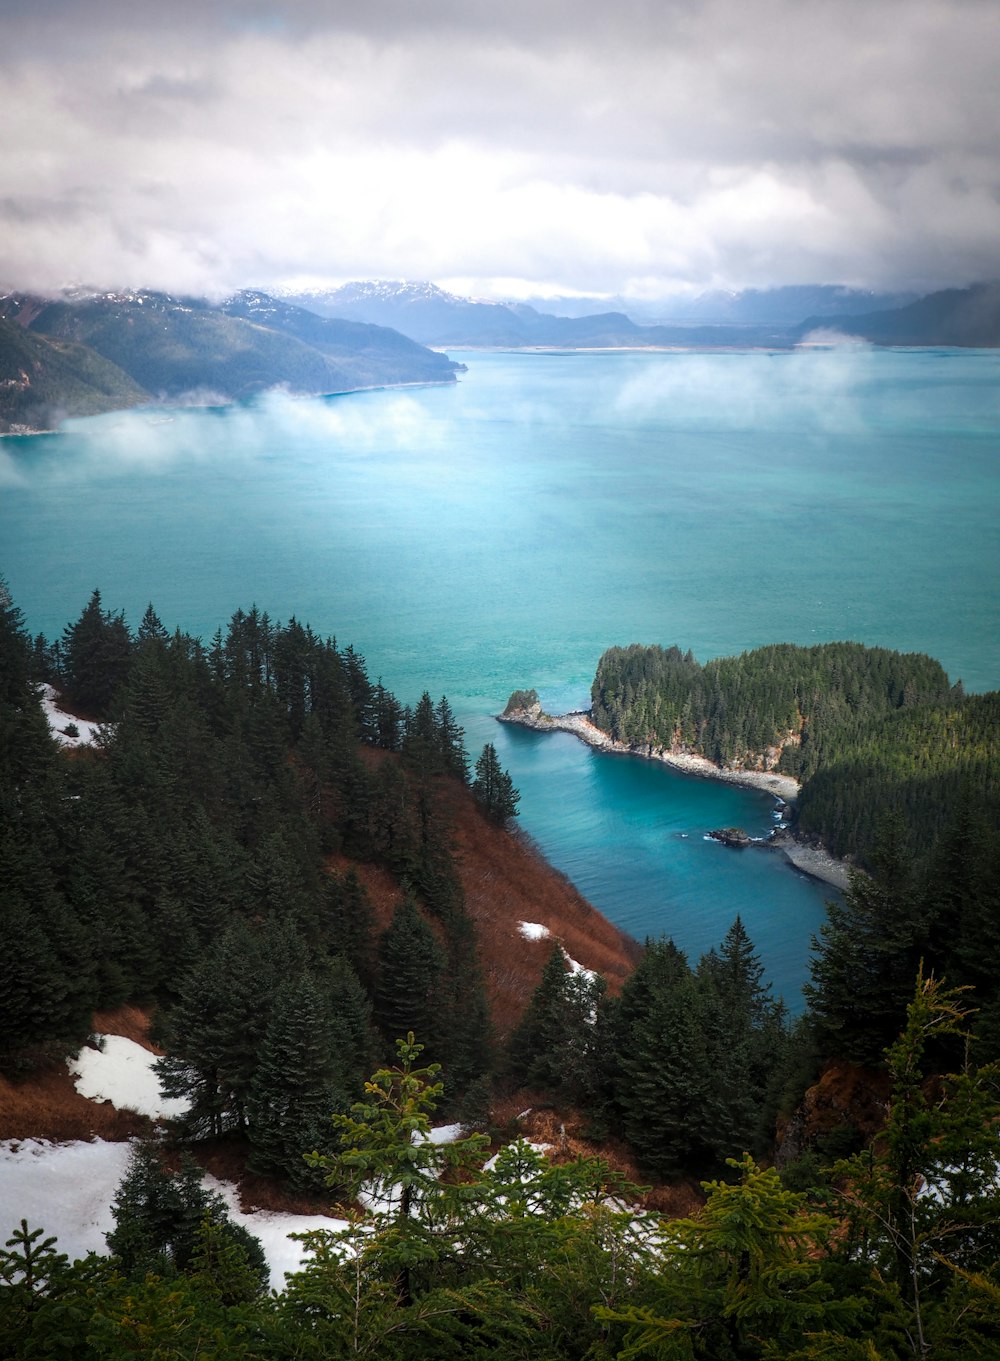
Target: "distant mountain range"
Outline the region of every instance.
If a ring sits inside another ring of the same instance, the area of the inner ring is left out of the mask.
[[[841,319],[838,328],[878,345],[891,346],[921,346],[926,345],[993,348],[1000,345],[1000,283],[990,283],[959,290],[953,289],[935,292],[898,309],[873,311]],[[831,318],[823,316],[810,316],[798,328],[803,334],[832,325]]]
[[[335,290],[290,294],[288,300],[324,316],[372,321],[391,326],[428,346],[463,346],[599,348],[713,344],[738,345],[747,343],[744,328],[711,326],[675,327],[639,325],[621,310],[578,316],[560,316],[540,311],[528,304],[481,301],[459,297],[430,283],[373,281],[347,284]],[[765,326],[758,328],[762,344],[789,344],[784,329]]]
[[[829,286],[752,290],[736,294],[711,293],[676,305],[668,318],[651,325],[623,311],[579,312],[587,302],[602,306],[600,299],[553,300],[546,306],[567,308],[573,315],[557,315],[528,304],[479,301],[450,294],[431,283],[372,281],[346,284],[340,289],[292,294],[286,299],[325,317],[338,317],[390,326],[429,346],[464,346],[600,348],[614,347],[733,346],[791,347],[816,330],[835,330],[885,345],[946,345],[995,346],[1000,344],[1000,284],[934,293],[915,301],[912,294],[878,294]],[[642,305],[642,316],[669,308],[663,303]]]
[[[246,291],[217,306],[202,299],[180,298],[157,292],[67,294],[54,301],[15,293],[0,298],[0,431],[50,429],[61,419],[155,401],[175,401],[193,396],[197,400],[222,402],[242,399],[277,385],[304,394],[334,393],[391,384],[453,381],[460,366],[396,331],[350,320],[326,319],[263,293]]]
[[[907,295],[878,295],[824,286],[707,295],[686,305],[690,319],[644,324],[621,310],[559,316],[527,304],[478,301],[453,295],[430,283],[376,281],[349,284],[335,290],[277,297],[248,289],[221,304],[153,292],[101,293],[78,291],[53,300],[13,293],[0,298],[0,432],[53,428],[61,419],[157,401],[233,401],[279,385],[303,394],[333,393],[392,384],[454,381],[460,366],[426,346],[529,348],[791,348],[816,333],[838,332],[881,345],[1000,346],[1000,283],[941,291],[895,306],[885,305]],[[692,320],[701,304],[702,321]]]
[[[819,314],[829,317],[887,310],[904,306],[917,299],[916,293],[882,293],[831,285],[805,285],[735,291],[710,290],[697,295],[648,300],[583,297],[527,298],[526,302],[539,311],[560,316],[578,317],[611,310],[623,312],[639,325],[670,325],[796,326],[807,317]]]

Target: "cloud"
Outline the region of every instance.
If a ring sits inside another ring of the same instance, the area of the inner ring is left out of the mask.
[[[118,4],[8,1],[0,67],[10,119],[0,158],[0,278],[21,286],[53,288],[71,279],[217,290],[290,276],[509,278],[551,289],[623,292],[638,278],[649,288],[831,281],[873,286],[931,287],[1000,275],[1000,101],[993,60],[1000,43],[1000,6],[958,0],[641,0],[495,4],[385,0],[364,6],[318,3]]]
[[[0,486],[14,490],[52,484],[75,485],[114,478],[125,472],[155,477],[185,466],[207,464],[250,466],[273,457],[274,449],[302,439],[310,449],[322,448],[326,459],[332,451],[345,460],[414,448],[433,449],[443,444],[448,428],[411,393],[384,393],[377,404],[342,402],[335,398],[299,398],[275,387],[247,404],[230,404],[205,392],[190,394],[191,401],[110,413],[106,416],[67,421],[64,428],[74,431],[74,456],[71,461],[58,457],[57,441],[46,443],[45,457],[18,458],[19,446],[0,441]],[[217,403],[213,421],[206,421],[204,407]]]

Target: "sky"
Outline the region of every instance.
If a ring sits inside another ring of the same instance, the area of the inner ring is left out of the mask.
[[[322,285],[367,278],[430,279],[461,293],[490,297],[578,294],[653,299],[681,292],[814,283],[922,291],[1000,278],[1000,0],[502,0],[4,0],[0,9],[0,66],[5,114],[0,150],[0,285],[47,292],[72,283],[220,294],[241,286]]]

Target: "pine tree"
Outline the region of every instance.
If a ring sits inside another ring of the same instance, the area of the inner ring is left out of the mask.
[[[386,1042],[392,1044],[395,1040],[420,1026],[420,1033],[426,1036],[431,1050],[437,1045],[441,1031],[441,990],[445,967],[445,957],[434,933],[419,912],[412,892],[407,892],[397,906],[391,924],[381,938],[378,954],[378,972],[374,995],[374,1018]]]
[[[520,795],[513,785],[509,772],[502,769],[494,745],[487,743],[476,763],[472,790],[475,797],[489,818],[500,824],[517,815],[517,805]]]
[[[63,634],[62,659],[65,686],[74,702],[101,719],[108,716],[113,698],[128,676],[132,659],[132,641],[122,613],[114,615],[103,609],[100,591],[95,589],[77,622],[67,627]]]
[[[249,1088],[247,1103],[248,1134],[252,1148],[251,1166],[254,1171],[279,1173],[295,1185],[306,1186],[316,1179],[304,1160],[303,1153],[312,1150],[329,1151],[331,1134],[329,1119],[334,1111],[347,1109],[350,1095],[338,1049],[332,1011],[314,979],[307,973],[279,984],[272,1003],[270,1019]]]

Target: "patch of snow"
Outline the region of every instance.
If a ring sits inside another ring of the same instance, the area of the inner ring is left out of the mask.
[[[321,1230],[332,1232],[342,1231],[348,1227],[347,1221],[327,1216],[315,1215],[308,1216],[260,1210],[247,1212],[240,1209],[237,1190],[232,1183],[224,1182],[207,1174],[203,1183],[208,1190],[218,1193],[224,1200],[231,1218],[260,1240],[268,1262],[271,1288],[279,1291],[284,1289],[286,1275],[300,1270],[307,1254],[305,1246],[300,1242],[294,1241],[289,1235]]]
[[[93,744],[97,741],[101,725],[69,715],[59,708],[57,693],[51,685],[45,684],[40,687],[41,703],[53,736],[61,745],[73,748]],[[66,731],[67,727],[75,727],[77,731],[76,737]]]
[[[184,1114],[189,1104],[184,1098],[167,1098],[161,1094],[158,1078],[152,1066],[158,1057],[131,1040],[117,1035],[98,1036],[102,1044],[101,1051],[85,1047],[76,1058],[67,1059],[67,1068],[76,1078],[75,1087],[81,1095],[95,1101],[109,1102],[118,1109],[134,1111],[154,1119],[173,1118]]]
[[[463,1127],[461,1123],[456,1123],[434,1127],[430,1130],[424,1141],[434,1144],[450,1144],[462,1137]]]
[[[571,973],[589,979],[593,979],[597,976],[595,972],[586,968],[572,958],[563,947],[563,955]]]
[[[115,1227],[111,1207],[128,1166],[132,1146],[129,1142],[80,1141],[58,1144],[33,1139],[0,1142],[0,1242],[5,1241],[24,1217],[31,1229],[42,1227],[46,1236],[57,1236],[56,1248],[74,1260],[92,1252],[107,1255],[106,1234]],[[206,1174],[203,1185],[223,1198],[232,1219],[260,1239],[269,1264],[271,1288],[283,1290],[286,1274],[300,1269],[305,1256],[304,1245],[290,1239],[289,1234],[321,1230],[333,1232],[347,1228],[346,1221],[320,1215],[306,1216],[264,1211],[245,1212],[239,1208],[236,1186]]]
[[[128,1165],[131,1144],[100,1141],[54,1144],[43,1139],[0,1142],[0,1241],[5,1241],[23,1217],[31,1229],[40,1228],[58,1238],[57,1249],[75,1260],[91,1251],[106,1254],[105,1234],[115,1227],[110,1207]]]
[[[532,940],[541,940],[549,938],[551,934],[550,930],[546,926],[536,923],[521,921],[518,926],[520,934],[527,939]]]

